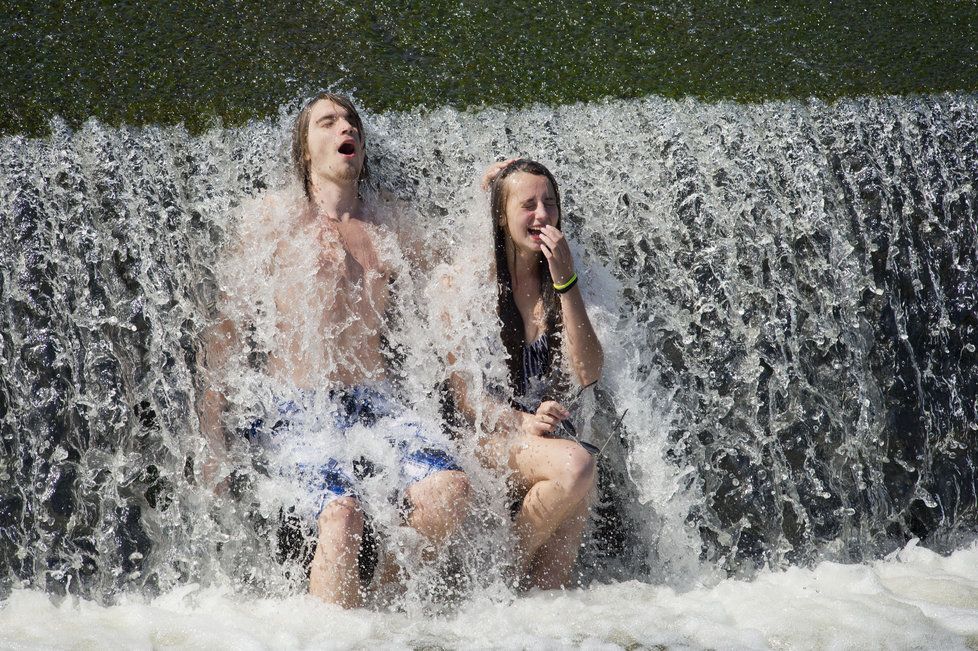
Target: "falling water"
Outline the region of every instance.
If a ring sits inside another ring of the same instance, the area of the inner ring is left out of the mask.
[[[975,538],[978,305],[978,98],[970,94],[931,97],[741,104],[642,99],[521,110],[439,111],[366,115],[368,148],[375,181],[368,195],[389,205],[389,228],[419,245],[388,250],[399,269],[389,344],[402,392],[435,427],[440,425],[437,385],[444,378],[446,342],[463,342],[472,376],[499,372],[503,360],[478,357],[492,324],[482,278],[489,251],[488,207],[475,182],[487,162],[517,154],[538,159],[555,171],[564,199],[566,231],[575,244],[585,295],[607,355],[602,393],[589,402],[625,417],[604,458],[603,501],[582,556],[585,582],[594,585],[634,580],[686,589],[693,585],[822,561],[866,562],[897,550],[913,537],[940,553],[959,548]],[[204,369],[201,338],[217,313],[223,261],[263,197],[277,196],[288,182],[287,142],[295,105],[273,119],[192,136],[180,127],[111,128],[92,120],[75,132],[56,122],[49,138],[0,140],[0,560],[0,596],[25,588],[104,601],[162,594],[188,584],[216,585],[244,595],[285,597],[304,590],[302,572],[278,559],[277,515],[288,500],[266,488],[252,448],[236,433],[254,419],[263,389],[243,366],[228,421],[230,453],[240,476],[231,495],[215,496],[196,479],[205,450],[196,409]],[[507,590],[501,579],[507,541],[501,483],[471,458],[472,437],[460,442],[480,500],[456,552],[466,599],[483,599]],[[471,279],[459,292],[446,294],[440,276],[462,270]],[[426,601],[420,579],[409,585],[408,608]],[[380,510],[391,544],[406,535]],[[440,318],[447,309],[458,313],[449,326]]]

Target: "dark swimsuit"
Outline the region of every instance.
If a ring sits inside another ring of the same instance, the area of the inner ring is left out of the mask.
[[[536,340],[523,346],[522,361],[522,372],[523,394],[517,397],[517,402],[521,410],[531,413],[535,413],[540,404],[546,400],[554,399],[550,394],[553,388],[550,381],[552,359],[550,355],[549,341],[546,334],[542,334]],[[575,438],[575,428],[571,420],[564,420],[552,435],[561,438]]]
[[[523,374],[523,386],[526,388],[530,387],[532,383],[543,381],[545,377],[549,372],[549,344],[546,335],[542,334],[533,342],[529,344],[524,344],[523,351],[523,362],[522,366]]]

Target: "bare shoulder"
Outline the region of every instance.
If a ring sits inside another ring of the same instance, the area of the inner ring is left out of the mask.
[[[258,259],[265,258],[274,250],[277,243],[287,239],[298,221],[304,206],[297,196],[286,190],[266,193],[243,201],[236,210],[233,221],[233,231],[228,241],[227,254],[232,258]]]
[[[253,238],[283,237],[294,228],[298,222],[305,207],[305,198],[285,190],[266,193],[249,200],[240,206],[240,215],[239,232],[242,237]]]
[[[365,194],[363,200],[365,208],[362,221],[374,231],[398,232],[403,221],[403,216],[409,208],[409,204],[392,193],[385,190],[373,190]]]
[[[432,277],[437,279],[444,290],[455,291],[473,283],[492,285],[495,281],[493,268],[491,264],[487,265],[484,261],[471,260],[465,261],[457,260],[452,264],[444,263],[439,265],[433,270]]]
[[[372,190],[363,197],[365,210],[360,220],[365,230],[373,240],[378,241],[394,240],[400,242],[401,229],[399,215],[405,203],[390,192],[381,190]]]

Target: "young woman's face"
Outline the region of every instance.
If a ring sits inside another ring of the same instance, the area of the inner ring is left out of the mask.
[[[505,179],[506,187],[505,215],[503,227],[517,247],[525,251],[541,252],[540,229],[548,225],[557,227],[558,211],[556,195],[547,177],[523,172],[517,172]]]

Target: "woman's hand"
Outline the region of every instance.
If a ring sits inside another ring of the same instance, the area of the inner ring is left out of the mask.
[[[483,191],[488,191],[492,182],[505,167],[519,158],[514,157],[503,161],[494,163],[487,167],[482,178],[481,187]]]
[[[547,225],[540,230],[541,249],[548,263],[552,278],[554,283],[560,285],[569,281],[574,273],[574,264],[571,251],[563,233],[553,226]]]
[[[545,401],[538,408],[535,414],[525,413],[522,415],[521,428],[525,434],[532,436],[543,436],[554,431],[558,424],[565,419],[569,418],[570,414],[565,408],[555,401]]]

